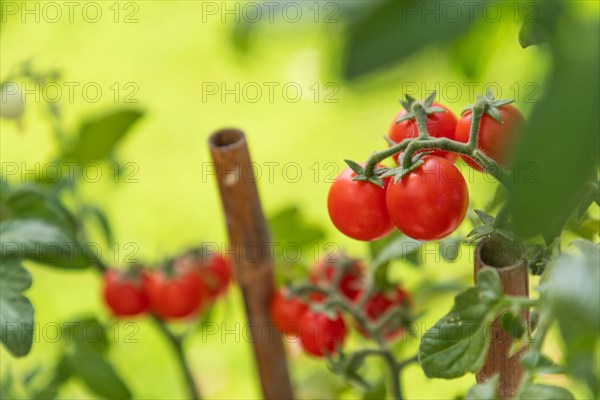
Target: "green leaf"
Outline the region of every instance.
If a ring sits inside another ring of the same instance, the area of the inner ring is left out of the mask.
[[[104,353],[108,350],[109,344],[105,327],[96,318],[92,317],[91,318],[83,319],[70,322],[66,322],[62,324],[62,333],[61,337],[65,339],[69,345],[73,343],[78,346],[89,346],[99,353]]]
[[[515,400],[574,400],[575,398],[571,392],[563,388],[548,385],[538,384],[532,384],[520,390]]]
[[[526,332],[526,328],[524,320],[520,314],[516,314],[512,312],[505,312],[500,319],[500,325],[503,330],[512,337],[518,339],[522,338]]]
[[[501,283],[497,272],[491,268],[484,268],[478,273],[477,286],[469,289],[456,296],[454,305],[448,314],[441,319],[422,336],[419,351],[419,360],[424,373],[431,378],[441,378],[452,379],[463,375],[468,372],[478,372],[485,361],[490,342],[486,338],[484,332],[485,327],[491,323],[498,311],[498,304],[502,297]]]
[[[600,319],[600,299],[598,295],[598,289],[600,285],[600,249],[592,242],[585,240],[578,240],[572,243],[579,251],[562,253],[548,271],[549,276],[544,284],[543,299],[545,303],[549,305],[558,322],[560,332],[565,341],[566,367],[571,374],[586,382],[593,393],[598,395],[598,377],[594,374],[596,362],[594,355],[598,344]]]
[[[76,238],[60,226],[50,224],[42,220],[28,219],[15,219],[0,222],[0,257],[4,258],[6,256],[15,254],[22,258],[30,259],[38,262],[58,267],[69,268],[87,268],[90,263],[84,256],[80,245]]]
[[[28,354],[32,346],[33,334],[33,307],[30,301],[22,293],[31,286],[31,277],[28,271],[23,268],[20,262],[16,257],[8,258],[3,258],[0,264],[0,334],[1,340],[12,355],[19,357]]]
[[[548,42],[552,38],[552,33],[556,28],[556,24],[560,15],[564,10],[563,4],[559,2],[536,1],[530,4],[535,5],[536,14],[535,18],[525,18],[519,32],[519,43],[523,48]]]
[[[343,74],[348,79],[355,79],[361,76],[405,59],[428,45],[446,43],[452,40],[464,32],[470,26],[469,18],[462,18],[450,21],[446,18],[436,21],[424,19],[420,12],[410,13],[406,11],[408,2],[402,1],[373,3],[373,10],[365,10],[361,18],[357,18],[349,21],[347,40],[343,63]],[[431,1],[426,6],[433,8],[443,6],[440,2]]]
[[[92,348],[88,346],[76,346],[74,352],[67,355],[67,359],[71,373],[79,377],[88,388],[98,395],[108,399],[127,399],[131,398],[131,394],[127,386],[117,374],[113,368],[103,356]]]
[[[111,227],[108,219],[104,212],[98,207],[94,205],[89,204],[84,206],[83,211],[85,215],[90,217],[97,222],[107,243],[110,245],[113,243],[113,235]]]
[[[545,90],[545,97],[534,107],[528,122],[521,132],[513,166],[513,179],[510,185],[510,202],[515,232],[522,237],[530,237],[541,234],[550,240],[559,234],[565,222],[577,207],[585,191],[585,183],[595,178],[599,158],[600,138],[600,120],[594,117],[600,107],[600,91],[590,89],[600,87],[599,25],[597,21],[579,21],[568,13],[564,13],[561,28],[556,30],[557,34],[551,41],[554,63],[554,70]]]
[[[37,186],[25,184],[16,187],[2,188],[4,192],[0,201],[0,216],[2,220],[11,219],[33,218],[42,220],[52,224],[59,225],[67,229],[74,231],[76,227],[76,222],[71,214],[61,203],[58,198],[41,190]]]
[[[325,233],[321,228],[307,221],[301,210],[296,206],[288,206],[269,218],[269,225],[271,233],[274,239],[278,243],[280,251],[286,244],[291,244],[305,248],[312,245],[320,241],[325,237]]]
[[[372,263],[372,268],[376,269],[380,266],[385,264],[391,261],[401,259],[399,260],[405,261],[405,257],[411,254],[418,252],[422,245],[422,242],[413,239],[403,235],[400,235],[393,240],[387,243],[378,253]]]
[[[498,380],[498,376],[494,376],[493,378],[483,383],[477,384],[471,387],[465,396],[464,400],[496,400],[496,388]]]
[[[109,114],[83,122],[79,130],[79,135],[63,158],[68,161],[76,161],[84,164],[93,161],[106,158],[112,153],[115,147],[126,135],[134,123],[143,116],[143,112],[136,110],[119,110]]]

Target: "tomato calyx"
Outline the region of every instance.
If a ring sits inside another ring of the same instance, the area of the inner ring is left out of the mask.
[[[488,87],[485,96],[477,95],[477,99],[476,103],[471,104],[465,107],[461,113],[461,116],[467,112],[473,112],[473,110],[478,103],[482,103],[484,108],[483,112],[501,124],[504,123],[502,116],[499,110],[500,107],[514,102],[514,99],[495,99],[492,89]]]
[[[399,117],[395,122],[397,124],[403,121],[410,120],[416,120],[416,116],[412,106],[416,103],[420,103],[423,107],[425,114],[428,115],[435,113],[443,113],[447,111],[441,107],[432,105],[435,99],[436,92],[434,91],[422,102],[407,94],[405,96],[406,100],[399,99],[400,104],[404,107],[407,113]]]
[[[344,160],[349,167],[356,173],[356,176],[351,180],[356,181],[362,181],[369,182],[382,188],[386,187],[384,181],[380,178],[380,174],[389,168],[382,167],[384,168],[375,168],[372,175],[368,177],[365,173],[365,168],[360,164],[354,161],[350,160]]]
[[[412,158],[410,164],[408,168],[405,167],[404,159],[405,153],[400,154],[399,159],[399,167],[389,169],[380,174],[380,178],[393,177],[393,182],[396,183],[405,176],[421,167],[423,164],[423,157],[432,153],[431,151],[424,151],[415,154]]]

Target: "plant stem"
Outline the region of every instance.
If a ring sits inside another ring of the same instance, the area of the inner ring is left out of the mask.
[[[423,106],[420,102],[415,102],[412,107],[412,110],[415,116],[417,124],[418,132],[418,138],[422,140],[429,139],[431,138],[427,130],[426,124],[427,120],[427,115]]]
[[[164,323],[164,322],[154,315],[152,315],[152,319],[157,327],[170,344],[175,354],[177,362],[179,365],[184,376],[189,398],[193,400],[200,400],[201,396],[197,385],[193,377],[192,371],[185,358],[185,355],[183,349],[181,337],[176,336]]]
[[[392,399],[397,400],[402,400],[403,398],[401,385],[400,374],[401,371],[399,370],[395,359],[391,352],[386,352],[383,357],[388,365],[390,376],[390,392]]]
[[[477,148],[477,139],[482,116],[485,111],[486,102],[484,98],[479,98],[475,104],[472,111],[470,135],[467,143],[460,142],[446,138],[432,138],[427,131],[426,126],[427,116],[421,103],[414,103],[413,108],[420,135],[416,138],[405,139],[401,142],[388,148],[378,152],[374,152],[367,161],[365,166],[364,175],[368,177],[373,176],[375,167],[378,163],[391,156],[405,151],[402,164],[403,170],[409,170],[412,164],[412,159],[414,154],[419,151],[426,150],[442,150],[456,153],[470,157],[475,162],[502,184],[506,186],[508,183],[508,174],[502,169],[500,165]]]

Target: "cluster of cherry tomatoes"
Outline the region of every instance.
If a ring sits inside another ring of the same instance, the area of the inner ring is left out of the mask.
[[[103,280],[103,294],[105,302],[115,317],[129,317],[139,315],[150,311],[162,319],[167,320],[186,318],[196,314],[212,304],[215,300],[225,292],[232,277],[232,272],[228,261],[220,255],[203,256],[200,251],[192,250],[174,259],[170,260],[162,267],[147,269],[137,265],[126,270],[113,268],[106,271]]]
[[[298,338],[303,349],[309,354],[320,357],[335,354],[344,344],[348,331],[347,325],[343,315],[340,311],[325,310],[318,312],[319,304],[328,299],[324,292],[334,292],[349,301],[355,303],[360,299],[364,291],[365,271],[364,265],[358,260],[346,258],[341,258],[337,260],[324,260],[313,265],[310,271],[308,280],[312,285],[324,291],[314,291],[310,293],[307,299],[292,296],[286,288],[281,288],[274,296],[271,303],[271,315],[275,324],[282,333],[289,337]],[[361,313],[368,322],[375,322],[394,307],[410,307],[408,294],[398,286],[388,291],[376,290],[367,298]],[[386,323],[381,329],[382,337],[390,341],[396,339],[404,330],[403,325],[405,321],[394,319]],[[369,331],[360,321],[354,319],[353,324],[357,331],[365,338],[371,338]],[[337,287],[332,289],[335,273],[340,268],[345,268]],[[306,299],[312,304],[312,308],[307,304]]]
[[[388,234],[396,227],[407,236],[421,241],[438,240],[452,233],[461,223],[467,213],[469,197],[466,183],[460,171],[454,164],[458,157],[455,153],[435,149],[431,154],[424,156],[422,165],[395,182],[390,178],[384,179],[384,188],[365,181],[353,181],[356,174],[350,167],[343,171],[332,185],[328,197],[328,209],[331,220],[338,230],[352,238],[365,241],[376,240]],[[497,109],[501,117],[501,122],[486,113],[482,115],[477,142],[477,148],[504,168],[510,160],[518,130],[525,120],[520,112],[510,104],[501,104]],[[472,111],[465,111],[459,121],[447,107],[434,102],[431,107],[439,107],[443,112],[428,112],[426,125],[429,135],[435,138],[446,138],[464,143],[469,141]],[[405,139],[418,137],[417,123],[414,117],[396,122],[408,113],[403,109],[394,119],[388,133],[390,143],[399,143]],[[481,167],[468,157],[463,157],[467,164],[479,171]],[[393,158],[398,162],[398,154]]]

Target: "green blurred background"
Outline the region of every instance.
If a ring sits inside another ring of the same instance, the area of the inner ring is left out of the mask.
[[[248,32],[236,32],[235,15],[223,13],[224,8],[243,10],[244,2],[139,1],[133,2],[96,2],[104,14],[98,23],[88,23],[77,10],[71,23],[66,14],[56,23],[19,13],[2,16],[0,76],[3,82],[22,61],[30,59],[37,70],[59,69],[62,82],[78,82],[73,102],[68,99],[65,85],[60,102],[66,127],[74,130],[82,120],[122,107],[144,109],[145,115],[118,146],[117,159],[138,165],[134,183],[114,183],[109,161],[104,163],[102,180],[82,185],[83,196],[101,206],[111,221],[120,254],[105,248],[106,261],[116,256],[117,264],[123,264],[124,246],[131,242],[140,247],[136,257],[151,264],[186,247],[204,241],[223,243],[227,239],[214,177],[205,171],[210,161],[206,143],[209,135],[221,127],[237,127],[246,131],[252,156],[264,173],[258,184],[266,215],[272,215],[291,204],[299,207],[307,220],[326,230],[326,241],[336,242],[353,256],[368,257],[368,246],[340,235],[328,221],[325,201],[334,162],[337,169],[343,168],[343,159],[363,160],[373,151],[387,146],[382,139],[399,107],[397,100],[407,88],[418,98],[438,88],[438,99],[457,113],[490,83],[500,97],[516,97],[517,105],[526,115],[542,96],[550,68],[548,50],[542,47],[521,48],[517,38],[521,22],[504,3],[504,16],[495,22],[479,22],[473,31],[449,43],[427,47],[394,66],[348,84],[340,74],[344,20],[336,14],[332,15],[339,22],[323,23],[324,15],[332,10],[325,1],[317,4],[322,14],[315,23],[314,11],[303,5],[305,16],[295,24],[278,17],[276,23],[261,21]],[[31,355],[17,361],[1,348],[1,369],[11,368],[17,377],[35,365],[53,362],[61,343],[53,343],[53,324],[87,315],[100,315],[103,320],[110,319],[99,298],[100,282],[95,271],[70,272],[28,264],[35,280],[28,294],[34,305],[39,326]],[[137,318],[136,343],[125,343],[123,338],[132,328],[119,321],[119,338],[111,349],[110,358],[137,398],[184,398],[184,386],[171,354],[150,322]],[[200,331],[188,342],[188,357],[206,398],[258,398],[259,391],[249,342],[228,335],[223,342],[219,334],[204,338]],[[13,121],[1,120],[0,155],[3,164],[15,162],[29,165],[51,161],[57,151],[43,100],[37,102],[29,95],[21,130]],[[359,397],[361,393],[346,389],[340,379],[326,371],[325,363],[303,356],[295,345],[289,345],[291,372],[301,398]],[[412,291],[427,280],[470,283],[473,259],[466,246],[456,263],[437,262],[431,254],[419,268],[397,262],[392,273]],[[472,375],[452,381],[427,380],[417,366],[410,367],[405,377],[406,398],[455,398],[474,383]],[[240,293],[235,287],[217,307],[209,319],[230,329],[244,320]],[[472,207],[483,207],[493,195],[495,185],[461,165],[469,182]],[[453,291],[415,306],[426,313],[421,321],[428,328],[450,308]],[[222,85],[231,90],[238,85],[260,86],[262,94],[256,103],[239,91],[239,96],[206,93],[207,88]],[[72,380],[61,390],[60,398],[94,398],[77,380]],[[103,91],[98,102],[86,101],[80,88],[88,82],[96,82]],[[589,1],[572,6],[581,15],[598,16],[598,3]],[[300,88],[303,94],[296,103],[280,91],[288,83]],[[124,103],[124,96],[135,88],[137,104]],[[19,2],[18,7],[43,7],[45,2]],[[405,356],[415,350],[419,340],[407,341]],[[123,23],[125,16],[134,10],[137,22]],[[560,355],[560,343],[551,343],[550,354]],[[269,100],[267,82],[276,83],[273,98]],[[121,92],[116,102],[111,87],[116,82]],[[266,176],[269,163],[274,163],[272,182]],[[114,3],[121,11],[115,23]],[[359,339],[352,337],[350,345],[358,345]]]

